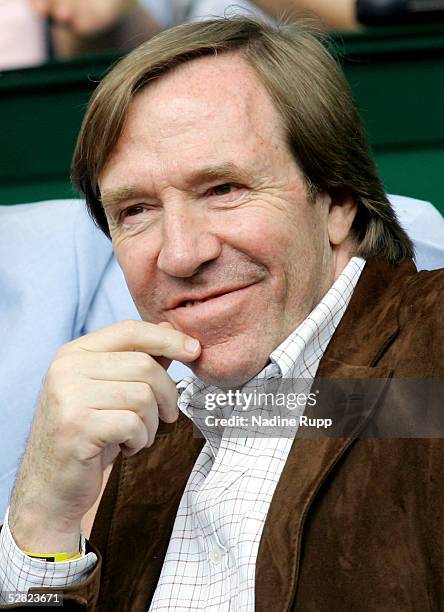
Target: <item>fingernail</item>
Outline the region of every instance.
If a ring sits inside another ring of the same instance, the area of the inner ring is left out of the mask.
[[[184,343],[184,346],[187,352],[194,354],[200,348],[200,344],[198,340],[190,338],[187,338]]]

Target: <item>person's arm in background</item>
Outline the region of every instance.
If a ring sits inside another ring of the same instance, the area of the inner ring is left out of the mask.
[[[278,20],[282,18],[291,20],[302,17],[308,17],[317,15],[327,30],[357,30],[360,26],[357,20],[356,13],[356,0],[252,0],[256,5]]]
[[[30,0],[33,7],[43,18],[50,19],[52,42],[56,57],[68,58],[78,54],[104,51],[112,49],[127,50],[135,47],[158,32],[161,28],[156,19],[136,0]]]

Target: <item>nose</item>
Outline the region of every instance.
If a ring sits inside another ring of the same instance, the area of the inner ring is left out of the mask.
[[[193,276],[203,264],[217,258],[221,252],[221,244],[219,239],[211,230],[210,224],[201,210],[193,211],[191,205],[176,204],[176,206],[164,207],[162,234],[162,243],[157,262],[158,268],[170,276],[186,278]]]

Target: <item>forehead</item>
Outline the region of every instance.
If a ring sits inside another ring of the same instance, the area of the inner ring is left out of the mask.
[[[233,52],[196,59],[181,65],[151,83],[135,96],[130,104],[123,131],[109,160],[114,163],[128,156],[143,158],[144,167],[149,167],[154,170],[167,165],[170,171],[186,162],[189,167],[205,163],[235,162],[241,157],[265,157],[271,154],[273,148],[281,147],[284,136],[282,122],[269,94],[255,71],[240,53]]]

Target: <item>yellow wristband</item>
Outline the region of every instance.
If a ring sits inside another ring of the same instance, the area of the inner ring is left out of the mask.
[[[70,556],[67,552],[42,554],[43,553],[34,553],[26,551],[21,551],[25,554],[30,557],[50,562],[56,562],[54,563],[61,562],[72,561],[82,557],[82,553],[80,552],[74,555]]]

